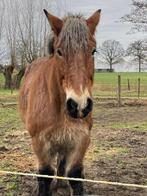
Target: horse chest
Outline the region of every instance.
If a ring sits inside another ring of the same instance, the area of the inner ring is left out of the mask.
[[[63,127],[63,128],[52,131],[52,135],[49,137],[48,138],[48,133],[44,134],[44,135],[42,138],[42,139],[44,142],[44,150],[54,155],[57,153],[62,154],[66,154],[71,152],[72,151],[83,142],[85,138],[89,137],[89,130],[83,127],[70,127],[72,128]]]

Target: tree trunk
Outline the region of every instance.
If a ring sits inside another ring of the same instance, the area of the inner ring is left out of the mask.
[[[5,83],[4,88],[7,89],[11,89],[12,87],[12,75],[14,68],[13,66],[8,66],[4,68],[4,72],[3,72],[5,79]]]
[[[110,72],[113,72],[112,63],[110,62],[109,66],[110,64]]]
[[[139,72],[141,72],[141,58],[139,56]]]
[[[19,89],[20,87],[21,82],[22,78],[24,75],[25,71],[25,67],[21,67],[23,68],[14,76],[13,82],[14,88]]]

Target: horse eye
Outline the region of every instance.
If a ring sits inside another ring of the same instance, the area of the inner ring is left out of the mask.
[[[60,48],[59,47],[56,51],[59,56],[62,57],[62,52]]]
[[[94,56],[94,55],[97,51],[95,47],[92,51],[92,56]]]
[[[91,75],[90,80],[93,81],[93,76],[92,77]]]

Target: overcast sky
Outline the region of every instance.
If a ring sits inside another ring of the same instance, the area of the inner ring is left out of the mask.
[[[128,34],[129,30],[130,30],[131,24],[123,23],[120,22],[120,18],[126,14],[130,13],[132,6],[131,7],[132,0],[45,0],[35,0],[35,5],[36,5],[37,9],[40,10],[40,14],[44,17],[43,8],[47,9],[47,10],[53,14],[61,17],[69,12],[74,13],[81,13],[87,18],[94,13],[97,9],[102,9],[102,15],[100,23],[98,28],[97,29],[96,37],[98,46],[104,41],[110,39],[114,39],[120,41],[121,43],[124,47],[126,49],[129,43],[135,40],[142,39],[146,37],[147,35],[142,33],[130,34]],[[3,58],[9,58],[9,54],[8,49],[6,38],[4,33],[0,43],[0,54],[4,52]],[[36,2],[40,2],[42,1],[42,7],[38,8],[37,4]],[[21,5],[21,2],[25,2],[24,0],[20,0],[19,2]],[[2,9],[0,6],[0,10]]]
[[[142,33],[130,34],[128,34],[129,31],[131,26],[130,24],[122,23],[119,22],[120,18],[131,11],[131,4],[132,0],[62,0],[64,6],[66,4],[65,9],[63,7],[61,16],[65,13],[65,10],[69,11],[75,13],[81,13],[88,17],[89,16],[95,11],[98,9],[102,9],[102,14],[101,21],[96,34],[97,42],[99,44],[100,44],[105,40],[110,39],[114,39],[120,41],[123,45],[126,48],[131,41],[138,39],[144,38],[146,35]],[[61,2],[61,0],[57,1]]]

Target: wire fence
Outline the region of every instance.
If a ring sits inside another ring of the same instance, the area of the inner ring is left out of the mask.
[[[134,76],[134,78],[124,77],[124,75],[116,75],[116,74],[111,78],[108,80],[108,76],[106,82],[103,78],[102,80],[102,76],[106,77],[104,76],[106,75],[97,74],[97,80],[94,85],[93,92],[94,97],[96,97],[102,99],[112,99],[117,101],[120,106],[122,102],[122,99],[138,99],[146,100],[147,98],[147,75],[144,75],[144,77],[139,76],[141,77]],[[98,78],[98,77],[100,77],[99,81]]]
[[[110,185],[119,186],[132,187],[136,188],[140,188],[147,189],[147,185],[133,184],[126,183],[116,182],[105,181],[95,180],[89,179],[75,178],[67,177],[59,176],[55,176],[43,175],[31,173],[16,172],[8,171],[4,171],[0,170],[0,174],[5,175],[13,175],[26,176],[33,177],[48,178],[52,179],[65,180],[70,180],[75,181],[86,182],[100,184]]]

